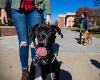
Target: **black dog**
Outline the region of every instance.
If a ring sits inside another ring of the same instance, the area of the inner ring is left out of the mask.
[[[35,62],[37,63],[38,62],[41,67],[42,76],[43,80],[45,80],[47,76],[49,73],[53,73],[54,77],[53,75],[53,80],[59,80],[59,75],[60,65],[56,58],[55,54],[54,56],[52,45],[55,43],[56,33],[58,33],[63,39],[63,34],[61,33],[61,29],[58,27],[54,25],[49,26],[45,24],[41,25],[38,24],[36,25],[31,29],[30,34],[30,38],[31,38],[33,42],[35,47],[36,47],[37,51],[40,47],[45,48],[46,48],[47,52],[46,56],[38,56],[38,57]],[[35,67],[34,62],[32,62],[30,68],[30,80],[34,80],[35,74],[34,76],[35,72],[34,74],[35,70]]]

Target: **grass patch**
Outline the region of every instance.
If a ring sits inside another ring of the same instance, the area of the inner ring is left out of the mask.
[[[93,36],[97,38],[100,38],[100,28],[92,28],[91,27],[90,32],[92,32]],[[79,32],[80,30],[81,29],[77,27],[73,27],[69,28],[71,27],[67,28],[72,31],[74,31]]]
[[[100,34],[94,34],[94,37],[99,38],[100,38]]]

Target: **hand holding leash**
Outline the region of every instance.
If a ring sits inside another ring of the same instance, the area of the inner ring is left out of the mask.
[[[51,23],[51,17],[52,16],[48,15],[46,17],[46,23],[47,25],[51,25],[52,21]]]
[[[1,15],[0,19],[2,24],[5,25],[8,23],[7,17],[7,13],[5,9],[1,9]]]

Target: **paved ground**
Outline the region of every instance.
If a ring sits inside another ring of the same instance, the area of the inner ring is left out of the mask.
[[[64,37],[62,40],[59,35],[56,40],[56,48],[59,49],[58,58],[59,61],[62,61],[61,70],[61,80],[100,80],[100,39],[94,38],[93,37],[93,42],[91,46],[89,45],[85,46],[87,47],[81,46],[77,43],[78,33],[63,29],[62,31],[64,35]],[[0,37],[0,80],[20,80],[21,74],[21,69],[19,62],[18,45],[17,40],[17,36],[11,36],[7,37]],[[30,63],[30,60],[29,61]]]
[[[64,38],[62,40],[59,35],[56,40],[56,41],[60,47],[59,50],[61,52],[67,53],[65,52],[70,53],[74,53],[72,54],[79,53],[99,53],[100,55],[100,39],[94,38],[93,37],[92,45],[87,45],[86,47],[82,46],[81,47],[79,43],[78,45],[78,41],[77,41],[79,37],[79,33],[70,31],[68,30],[63,29],[62,32],[64,34]]]

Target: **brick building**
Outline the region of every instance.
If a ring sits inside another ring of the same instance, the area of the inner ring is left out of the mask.
[[[73,27],[74,23],[74,18],[75,20],[76,13],[67,12],[69,13],[65,14],[60,14],[58,17],[58,25],[60,28],[67,27]]]

